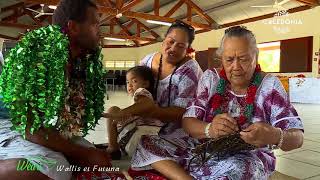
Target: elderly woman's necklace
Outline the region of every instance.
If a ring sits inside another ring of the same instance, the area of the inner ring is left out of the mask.
[[[256,67],[253,77],[253,78],[247,90],[246,103],[246,105],[244,114],[241,114],[237,122],[238,122],[239,126],[241,126],[250,121],[253,115],[254,105],[255,96],[258,88],[262,81],[261,70],[259,63]],[[226,91],[226,87],[228,82],[225,71],[226,70],[222,69],[219,74],[220,75],[220,79],[217,86],[216,91],[214,95],[211,100],[211,106],[213,110],[215,115],[223,113],[221,107],[222,103],[223,103]]]

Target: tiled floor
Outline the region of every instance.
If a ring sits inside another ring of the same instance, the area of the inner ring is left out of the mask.
[[[294,151],[286,152],[279,150],[276,151],[277,159],[276,170],[286,175],[301,179],[316,180],[320,180],[320,105],[302,104],[293,104],[301,117],[302,117],[305,129],[305,138],[303,147]],[[109,100],[106,100],[105,109],[107,109],[112,106],[118,106],[121,108],[125,107],[131,104],[131,98],[123,91],[117,91],[115,92],[109,92]],[[90,141],[96,143],[107,143],[106,130],[106,124],[103,118],[99,122],[99,124],[94,131],[91,132],[86,138]]]
[[[284,152],[280,150],[276,150],[277,159],[276,170],[284,174],[295,177],[299,179],[320,180],[320,105],[304,104],[293,104],[302,118],[305,130],[304,138],[305,136],[303,147],[299,149],[288,152]]]

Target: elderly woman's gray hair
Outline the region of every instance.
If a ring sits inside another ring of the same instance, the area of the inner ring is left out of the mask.
[[[249,46],[252,51],[253,55],[255,55],[255,57],[258,57],[259,51],[258,47],[257,46],[255,35],[249,30],[246,27],[242,26],[233,26],[235,27],[231,27],[225,30],[225,33],[221,41],[220,46],[217,51],[216,50],[217,55],[221,57],[224,50],[224,42],[226,38],[236,37],[240,38],[244,38],[249,42]]]

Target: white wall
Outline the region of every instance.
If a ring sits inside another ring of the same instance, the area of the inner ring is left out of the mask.
[[[4,39],[0,38],[0,51],[2,51],[2,50]]]

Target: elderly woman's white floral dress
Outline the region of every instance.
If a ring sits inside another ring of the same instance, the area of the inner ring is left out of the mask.
[[[275,165],[276,159],[272,151],[267,148],[260,148],[255,150],[221,158],[213,157],[202,166],[200,166],[199,161],[194,161],[191,163],[190,174],[197,179],[230,179],[234,180],[245,179],[267,179],[275,169]],[[278,127],[284,130],[288,130],[294,128],[303,130],[303,126],[301,120],[293,106],[290,103],[287,95],[279,79],[268,73],[263,79],[258,89],[255,97],[254,112],[251,122],[265,122],[270,124],[275,127]],[[207,122],[211,122],[214,116],[210,100],[216,92],[216,87],[220,78],[216,70],[207,70],[199,81],[196,100],[190,104],[184,117],[193,117]],[[237,105],[240,112],[236,112],[232,115],[236,120],[244,110],[246,103],[245,99],[246,95],[238,95],[231,91],[228,85],[224,103],[222,105],[222,112],[231,112]],[[185,168],[192,156],[190,149],[184,150],[187,154],[178,158]]]

